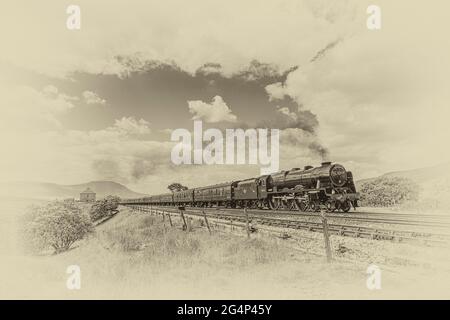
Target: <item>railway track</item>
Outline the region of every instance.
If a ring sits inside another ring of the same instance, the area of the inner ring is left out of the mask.
[[[450,229],[450,215],[449,217],[442,215],[422,215],[402,213],[380,213],[359,212],[355,213],[349,213],[345,214],[341,213],[327,213],[327,218],[332,219],[341,220],[347,222],[351,221],[361,223],[363,223],[397,225],[440,228],[438,229]],[[306,212],[283,210],[251,209],[247,209],[249,214],[265,216],[298,218],[301,217],[308,218],[321,217],[320,213],[314,212]],[[224,207],[212,208],[203,208],[187,207],[192,209],[203,210],[210,212],[224,211],[233,214],[238,214],[243,211],[243,209],[223,208]],[[169,207],[161,207],[164,208],[171,208]]]
[[[340,220],[382,224],[399,225],[417,226],[441,228],[450,228],[450,218],[442,217],[437,218],[435,217],[417,216],[413,214],[400,214],[391,216],[390,214],[386,214],[373,216],[372,214],[366,213],[363,215],[327,213],[327,218]],[[321,214],[316,212],[303,212],[283,211],[261,210],[249,209],[248,212],[255,215],[292,217],[305,217],[309,218],[316,217],[321,217]],[[218,208],[220,209],[205,209],[208,210],[219,210],[233,213],[243,209]]]
[[[438,245],[448,245],[450,242],[450,234],[436,233],[406,230],[400,230],[352,225],[343,223],[328,223],[328,230],[330,234],[347,237],[362,238],[377,240],[384,240],[400,242],[411,242]],[[321,221],[310,221],[295,219],[296,220],[277,217],[273,217],[273,211],[270,216],[261,214],[255,214],[255,210],[247,210],[248,217],[251,221],[252,225],[261,225],[289,229],[302,230],[314,232],[323,232],[323,225]],[[202,218],[205,214],[209,218],[228,221],[235,221],[241,223],[246,223],[247,217],[243,212],[239,212],[235,209],[231,212],[228,210],[185,208],[184,215]],[[136,206],[136,208],[146,211],[154,210],[179,215],[180,211],[172,207],[162,207]]]

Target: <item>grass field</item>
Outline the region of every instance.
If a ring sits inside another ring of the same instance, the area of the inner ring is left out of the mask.
[[[182,231],[180,221],[175,221],[174,227],[170,227],[167,221],[163,224],[161,217],[122,209],[120,213],[107,222],[97,227],[95,233],[80,242],[70,251],[57,255],[32,256],[23,254],[15,238],[14,227],[15,216],[25,206],[21,203],[2,210],[2,238],[0,251],[2,258],[0,282],[0,298],[49,298],[72,299],[90,298],[155,299],[175,298],[182,299],[235,299],[258,299],[271,298],[275,299],[358,298],[432,298],[447,297],[449,272],[442,269],[440,273],[425,269],[414,269],[404,266],[382,270],[382,290],[370,291],[366,285],[368,263],[336,262],[327,265],[324,258],[290,249],[283,244],[283,240],[252,235],[251,239],[227,232],[214,231],[211,236],[206,229],[195,225],[193,232]],[[81,269],[81,290],[68,290],[66,286],[67,277],[66,270],[69,265],[78,265]]]

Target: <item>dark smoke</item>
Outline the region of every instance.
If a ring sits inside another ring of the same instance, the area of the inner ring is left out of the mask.
[[[316,53],[316,54],[310,61],[310,63],[313,63],[318,60],[322,58],[328,51],[332,49],[338,44],[342,41],[342,39],[338,39],[338,40],[332,42],[327,45],[322,49]]]
[[[284,130],[283,141],[288,144],[302,148],[307,148],[314,154],[318,156],[323,160],[328,157],[328,149],[320,143],[317,137],[317,130],[319,123],[317,116],[308,110],[303,110],[289,111],[289,114],[285,114],[278,109],[276,116],[272,119],[261,123],[256,127],[263,128],[270,128]]]
[[[329,150],[321,144],[316,135],[317,130],[319,123],[317,116],[308,110],[302,110],[304,106],[300,105],[302,109],[295,111],[289,111],[290,115],[285,114],[279,111],[274,119],[260,124],[260,127],[277,128],[281,130],[290,129],[299,129],[308,135],[308,140],[314,140],[305,145],[304,136],[300,137],[297,136],[293,137],[290,133],[284,136],[284,140],[291,145],[302,147],[306,147],[321,158],[324,161],[329,160]],[[310,61],[311,64],[321,59],[331,50],[343,40],[341,39],[337,39],[327,45],[319,51],[316,54]]]
[[[313,141],[313,142],[309,144],[309,148],[316,154],[320,156],[322,161],[326,161],[330,160],[329,157],[329,152],[327,148],[322,145],[317,141]]]
[[[285,114],[278,112],[274,118],[270,120],[264,121],[257,125],[257,127],[262,128],[274,128],[282,130],[287,129],[300,129],[304,131],[309,133],[314,134],[319,124],[317,116],[308,110],[301,110],[292,113],[295,114],[295,119]]]
[[[315,133],[310,133],[297,128],[290,128],[283,131],[280,136],[281,143],[287,145],[293,146],[300,149],[307,149],[314,155],[318,157],[323,161],[328,160],[329,156],[328,149],[321,144],[317,137]]]

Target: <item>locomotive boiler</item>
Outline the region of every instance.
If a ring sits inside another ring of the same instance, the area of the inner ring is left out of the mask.
[[[332,187],[333,186],[340,187],[344,186],[347,181],[347,174],[345,168],[339,164],[333,164],[330,162],[325,162],[319,167],[306,166],[305,169],[295,168],[288,171],[284,171],[271,175],[271,179],[269,179],[269,183],[278,189],[289,188],[300,186],[310,189],[314,188],[318,188],[322,186]]]
[[[351,172],[347,172],[342,165],[329,162],[323,162],[320,167],[307,166],[302,169],[298,168],[294,168],[288,171],[282,171],[269,176],[267,183],[270,191],[271,196],[268,200],[269,207],[273,209],[297,209],[304,211],[310,209],[314,211],[319,210],[321,205],[325,206],[329,211],[340,210],[348,212],[352,206],[356,208],[359,196],[356,192],[352,174]]]

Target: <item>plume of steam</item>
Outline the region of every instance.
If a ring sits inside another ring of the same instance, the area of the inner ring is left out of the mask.
[[[263,127],[277,128],[285,131],[282,137],[285,143],[289,143],[291,145],[307,148],[314,154],[320,157],[322,161],[329,160],[329,151],[318,139],[316,134],[319,123],[317,116],[310,111],[304,109],[302,105],[300,105],[297,111],[291,111],[286,107],[277,107],[277,114],[275,118],[260,124]],[[342,39],[338,39],[328,44],[322,49],[318,51],[310,61],[311,64],[321,59],[331,50],[342,41]],[[283,89],[284,83],[277,83],[272,86],[271,98],[284,98],[285,94]],[[281,88],[281,90],[274,91],[272,91],[277,88]],[[274,97],[275,92],[278,96]]]
[[[320,157],[322,162],[331,160],[329,158],[329,150],[316,140],[316,141],[311,142],[309,145],[309,149],[311,150]]]
[[[319,157],[323,161],[329,160],[329,152],[327,148],[320,143],[316,134],[314,133],[308,132],[298,128],[289,128],[282,131],[280,137],[281,143],[284,145],[291,146],[297,148],[308,150],[315,156]]]
[[[318,60],[325,56],[325,55],[328,51],[332,49],[338,44],[342,41],[342,39],[338,39],[326,45],[323,49],[319,50],[316,54],[310,61],[310,63],[313,63]]]

